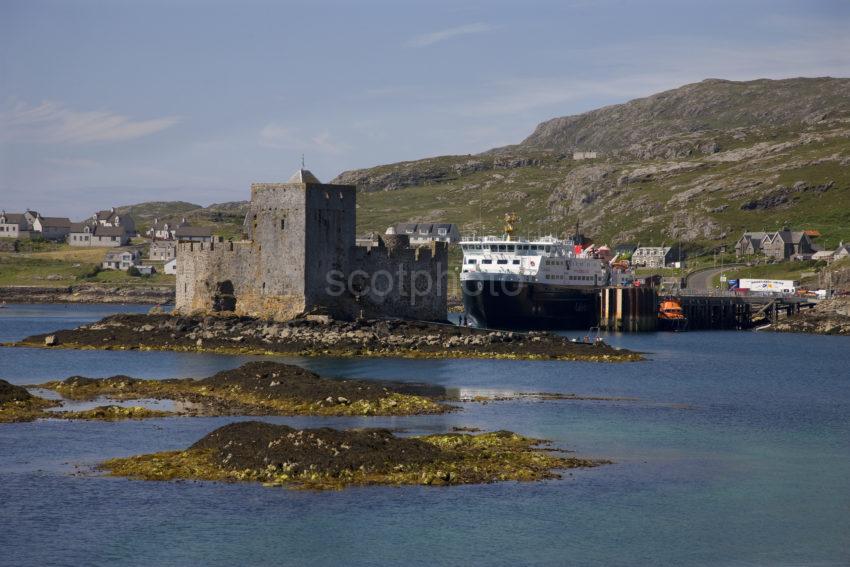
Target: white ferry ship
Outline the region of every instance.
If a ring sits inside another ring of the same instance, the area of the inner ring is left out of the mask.
[[[560,240],[550,236],[532,240],[512,238],[509,231],[504,237],[467,238],[462,240],[463,262],[460,276],[465,310],[472,323],[481,327],[535,329],[586,329],[595,325],[597,320],[599,288],[608,284],[609,271],[605,262],[586,255],[576,247],[571,240]]]

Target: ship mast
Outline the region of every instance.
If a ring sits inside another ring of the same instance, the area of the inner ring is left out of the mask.
[[[512,212],[505,213],[504,219],[505,223],[504,227],[504,231],[506,235],[506,240],[511,242],[511,236],[514,231],[513,223],[517,222],[518,218],[516,214]]]

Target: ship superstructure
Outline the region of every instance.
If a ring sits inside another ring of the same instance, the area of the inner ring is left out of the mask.
[[[609,274],[606,262],[585,254],[572,240],[560,240],[551,236],[534,239],[513,239],[507,230],[504,237],[487,236],[462,239],[461,244],[464,256],[460,277],[467,314],[475,324],[485,327],[516,328],[586,328],[594,324],[598,297],[598,289],[608,284]]]

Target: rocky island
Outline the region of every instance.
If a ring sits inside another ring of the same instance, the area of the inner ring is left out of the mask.
[[[6,423],[32,421],[44,415],[46,409],[57,406],[56,402],[33,396],[26,388],[11,384],[7,381],[0,379],[0,423]]]
[[[479,434],[453,433],[401,438],[386,429],[340,430],[326,428],[298,430],[287,426],[250,421],[229,424],[210,433],[184,451],[172,451],[108,460],[100,466],[111,475],[148,480],[199,480],[232,482],[243,481],[310,489],[336,489],[358,485],[445,485],[487,483],[502,481],[536,481],[560,477],[555,470],[602,465],[605,461],[556,456],[551,449],[539,448],[547,442],[506,431]]]
[[[296,366],[272,362],[252,362],[235,369],[225,370],[203,379],[181,379],[147,380],[122,376],[99,379],[77,376],[41,384],[36,387],[54,391],[70,400],[92,400],[103,398],[114,400],[165,399],[179,402],[178,409],[168,415],[216,416],[233,415],[392,416],[434,414],[452,411],[454,407],[439,401],[446,397],[444,388],[423,384],[323,378],[314,373]]]
[[[546,332],[525,333],[487,330],[445,324],[391,319],[375,319],[347,322],[321,317],[305,317],[286,322],[276,322],[248,317],[222,316],[184,316],[168,314],[119,314],[73,329],[28,337],[13,346],[132,350],[161,350],[253,354],[350,357],[471,358],[608,361],[613,362],[642,360],[640,354],[599,343],[587,344]]]

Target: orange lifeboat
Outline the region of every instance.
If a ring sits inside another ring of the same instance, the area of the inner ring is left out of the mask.
[[[673,331],[682,331],[686,330],[688,322],[679,300],[675,298],[667,297],[660,302],[658,313],[658,322],[660,330]]]

